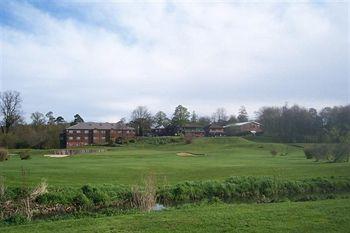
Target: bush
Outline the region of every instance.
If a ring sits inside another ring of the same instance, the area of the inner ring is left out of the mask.
[[[306,159],[312,159],[314,157],[313,154],[313,149],[311,148],[305,148],[303,149]]]
[[[311,179],[307,179],[299,181],[279,180],[268,177],[231,177],[223,182],[213,181],[199,182],[184,182],[172,186],[168,186],[158,190],[158,201],[163,204],[179,204],[206,200],[219,199],[226,202],[273,202],[290,199],[291,200],[298,200],[310,196],[317,197],[335,195],[333,194],[348,192],[350,191],[350,179],[327,179],[323,178]]]
[[[0,148],[0,161],[4,161],[9,159],[8,151],[6,149]]]
[[[61,193],[46,193],[36,198],[36,202],[40,204],[68,204],[73,201],[69,199],[65,193],[59,192]]]
[[[97,188],[89,186],[90,185],[84,185],[81,189],[84,195],[89,199],[95,204],[106,204],[109,202],[109,198],[107,194]]]
[[[183,138],[182,137],[166,136],[159,136],[155,137],[146,137],[140,138],[136,141],[140,143],[145,143],[155,145],[163,145],[173,143],[179,143],[183,142]]]
[[[24,150],[26,151],[20,151],[19,154],[21,160],[26,160],[30,159],[30,155],[28,150]]]
[[[191,144],[193,141],[193,136],[190,134],[185,134],[184,139],[186,144]]]
[[[86,196],[84,193],[80,192],[74,197],[73,196],[72,204],[76,205],[74,206],[83,207],[87,207],[91,205],[92,204],[90,199],[87,197]]]
[[[276,149],[272,149],[270,152],[272,156],[276,156],[278,153]]]
[[[345,144],[339,144],[335,145],[316,145],[308,147],[304,149],[304,153],[307,159],[309,159],[314,158],[316,161],[325,160],[332,162],[347,162],[349,161],[350,151],[350,146]]]
[[[6,219],[5,218],[5,223],[13,225],[11,224],[23,224],[28,222],[28,221],[27,217],[22,214],[18,213],[15,213],[15,214],[11,216]]]
[[[344,144],[338,144],[340,145],[335,145],[332,152],[333,158],[334,156],[333,162],[349,162],[350,152],[350,145]]]

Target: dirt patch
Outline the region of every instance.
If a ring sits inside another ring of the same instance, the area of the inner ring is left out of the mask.
[[[179,156],[184,157],[194,157],[203,156],[206,154],[198,153],[184,152],[180,152],[176,154]]]
[[[61,154],[48,154],[43,156],[47,157],[56,158],[61,158],[70,156],[71,155]]]

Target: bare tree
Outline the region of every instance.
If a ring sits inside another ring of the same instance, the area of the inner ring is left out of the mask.
[[[44,114],[39,112],[35,112],[31,114],[32,124],[32,125],[37,126],[46,124],[46,120]]]
[[[146,106],[139,106],[132,112],[131,117],[131,124],[136,130],[137,135],[140,136],[144,136],[146,132],[150,129],[152,122],[152,118],[151,114],[147,108]]]
[[[219,108],[216,110],[217,111],[213,113],[212,118],[213,122],[223,123],[227,121],[228,119],[227,113],[225,108]]]
[[[8,133],[11,127],[17,123],[21,120],[21,106],[22,100],[20,96],[20,93],[16,91],[6,91],[2,93],[0,93],[0,111],[2,119],[1,122],[1,129],[3,133]]]

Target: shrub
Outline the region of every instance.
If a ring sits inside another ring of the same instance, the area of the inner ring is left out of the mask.
[[[312,159],[313,157],[313,149],[311,148],[305,148],[303,149],[306,159]]]
[[[276,149],[272,149],[270,152],[272,156],[276,156],[278,153]]]
[[[193,141],[193,136],[190,134],[185,134],[184,139],[186,144],[191,144]]]
[[[89,186],[90,185],[84,185],[81,189],[84,195],[89,199],[95,204],[107,204],[109,200],[109,198],[107,194],[97,188]]]
[[[30,159],[30,155],[28,150],[24,150],[26,151],[20,151],[19,154],[21,160],[26,160]]]
[[[87,197],[86,196],[84,193],[80,192],[74,197],[73,196],[72,204],[76,205],[74,206],[83,207],[87,207],[91,205],[92,204],[90,199]]]
[[[18,213],[16,213],[14,214],[6,219],[5,218],[5,223],[13,225],[11,224],[23,224],[28,222],[28,220],[26,216],[22,214]]]
[[[307,159],[309,159],[314,158],[316,161],[325,160],[332,162],[347,162],[349,161],[350,151],[350,146],[345,144],[338,144],[336,145],[315,145],[304,149],[304,153]]]
[[[315,197],[319,196],[327,196],[350,191],[350,179],[327,179],[323,178],[311,179],[307,179],[299,181],[279,180],[268,177],[231,177],[223,182],[213,181],[199,182],[185,182],[166,187],[158,191],[158,201],[164,204],[178,204],[206,200],[219,199],[226,202],[273,202],[290,199],[293,200],[297,200],[301,198],[307,198],[311,196]]]
[[[8,151],[6,149],[0,148],[0,161],[4,161],[9,159]]]
[[[334,158],[333,161],[334,162],[349,162],[350,152],[350,145],[344,144],[338,144],[340,145],[335,145],[333,148],[332,154]]]

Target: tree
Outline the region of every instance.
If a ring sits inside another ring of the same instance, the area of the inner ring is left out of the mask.
[[[6,91],[2,93],[0,93],[0,111],[2,119],[0,123],[2,132],[7,134],[13,125],[14,125],[20,121],[21,121],[21,106],[22,100],[19,92],[15,91]]]
[[[66,123],[65,119],[61,116],[59,116],[53,121],[57,123],[55,124],[65,124]]]
[[[227,121],[226,123],[229,124],[233,124],[238,122],[238,121],[235,115],[231,115]]]
[[[282,114],[282,110],[278,107],[264,107],[259,110],[258,115],[258,120],[264,127],[265,134],[266,134],[270,136],[279,136],[280,132],[280,123]]]
[[[50,111],[49,112],[45,114],[46,119],[47,117],[47,122],[49,125],[53,125],[55,122],[55,116],[54,118],[53,113],[54,112]]]
[[[248,115],[246,110],[244,106],[241,106],[239,110],[239,113],[237,118],[239,122],[244,122],[248,121]]]
[[[74,115],[74,119],[73,123],[74,125],[80,123],[84,122],[83,118],[78,114],[76,114]]]
[[[138,136],[145,136],[147,132],[150,128],[152,124],[152,118],[151,114],[148,110],[146,106],[139,106],[132,112],[131,116],[131,120],[130,124],[134,127]]]
[[[172,124],[177,127],[181,127],[185,125],[185,124],[189,122],[190,115],[191,115],[187,108],[181,105],[178,105],[175,110],[173,116],[172,120]]]
[[[119,124],[123,124],[123,126],[126,122],[126,121],[125,117],[121,118],[117,123]]]
[[[213,122],[225,124],[228,118],[227,113],[225,108],[219,108],[216,110],[217,111],[213,113],[212,118]]]
[[[202,116],[204,117],[200,117],[198,120],[198,124],[202,126],[206,126],[210,124],[211,122],[211,121],[210,117],[206,116]]]
[[[154,123],[156,127],[160,127],[161,126],[165,127],[169,125],[170,121],[167,117],[167,115],[162,111],[158,111],[155,115],[153,119],[153,123]]]
[[[198,116],[194,110],[191,115],[191,122],[194,123],[198,122]]]
[[[46,120],[44,114],[39,112],[35,112],[31,114],[32,123],[31,124],[35,126],[44,125],[46,124]]]

